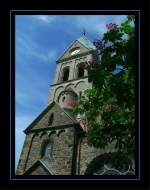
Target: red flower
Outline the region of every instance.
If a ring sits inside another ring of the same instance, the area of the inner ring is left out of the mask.
[[[94,46],[99,50],[103,49],[103,44],[101,40],[97,39],[96,38],[93,42]]]
[[[81,125],[85,125],[86,123],[87,122],[83,119],[82,119],[79,121]]]
[[[90,61],[84,61],[86,62],[81,62],[80,64],[80,68],[85,69],[87,69],[91,67],[92,66],[92,62]]]
[[[85,128],[86,133],[91,127],[91,125],[87,122],[86,121]]]
[[[106,104],[105,106],[104,104],[104,109],[114,111],[116,111],[116,107],[112,104]]]
[[[83,129],[86,133],[91,127],[91,126],[88,122],[83,119],[82,119],[79,121],[81,126],[84,126]]]
[[[85,62],[81,62],[80,64],[80,68],[85,69],[86,67],[86,63]]]
[[[118,25],[117,25],[114,23],[108,23],[110,24],[106,24],[106,28],[109,30],[116,29]]]
[[[82,143],[87,143],[88,141],[88,137],[83,137],[82,139]]]
[[[73,107],[74,107],[76,106],[76,102],[72,100],[68,102],[68,106]]]

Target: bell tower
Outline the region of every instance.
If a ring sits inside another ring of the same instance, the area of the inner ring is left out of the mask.
[[[72,105],[78,101],[78,99],[82,94],[84,90],[92,87],[92,84],[88,82],[88,71],[83,68],[82,67],[82,63],[88,61],[92,61],[97,58],[96,57],[96,49],[94,45],[86,38],[85,34],[79,38],[74,41],[65,51],[56,62],[57,66],[55,78],[52,85],[51,86],[49,95],[48,100],[48,105],[52,102],[54,101],[58,103],[61,107],[67,109],[71,109]]]
[[[48,103],[46,107],[34,120],[24,131],[26,136],[20,157],[18,165],[16,172],[17,175],[76,175],[85,173],[86,165],[87,163],[82,161],[81,159],[86,160],[84,152],[89,152],[89,156],[92,155],[91,160],[94,156],[93,151],[94,150],[87,147],[88,146],[83,144],[83,149],[81,143],[79,145],[79,137],[78,133],[81,129],[79,122],[76,117],[71,111],[79,99],[85,89],[91,88],[92,84],[88,82],[88,74],[87,70],[82,67],[83,63],[90,61],[92,62],[99,57],[97,57],[97,51],[94,45],[83,34],[83,36],[75,40],[65,51],[56,62],[57,66],[55,77],[52,86],[51,84],[50,92],[48,98]]]

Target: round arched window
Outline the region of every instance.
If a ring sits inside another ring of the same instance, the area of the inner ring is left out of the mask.
[[[78,68],[78,72],[77,75],[78,73],[77,78],[85,77],[84,76],[84,70],[79,64]]]
[[[42,158],[47,159],[49,159],[52,155],[52,153],[53,143],[49,141],[45,141],[43,144],[42,148],[41,153]]]
[[[63,96],[62,101],[63,103],[65,100],[65,96]]]
[[[65,67],[63,70],[62,75],[62,82],[68,81],[69,77],[69,67]]]

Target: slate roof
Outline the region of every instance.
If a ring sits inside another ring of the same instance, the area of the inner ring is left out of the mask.
[[[89,40],[84,36],[81,37],[76,40],[78,41],[87,48],[92,50],[96,50],[96,48],[90,40]]]
[[[97,50],[95,46],[93,44],[86,36],[82,35],[82,36],[73,41],[69,46],[64,52],[58,59],[56,62],[57,63],[63,56],[68,50],[68,48],[69,50],[71,46],[77,41],[81,44],[86,48],[90,50]]]
[[[37,167],[41,165],[50,175],[56,175],[56,173],[51,167],[47,160],[43,160],[42,159],[35,161],[30,167],[26,169],[26,172],[25,170],[24,175],[31,174],[29,173],[33,171],[36,170]]]

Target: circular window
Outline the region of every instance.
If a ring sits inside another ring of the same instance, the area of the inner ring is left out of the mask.
[[[120,167],[119,165],[115,166],[112,163],[112,159],[114,159],[115,158],[113,153],[108,153],[97,157],[93,159],[93,161],[89,164],[85,173],[85,175],[134,175],[134,170],[133,172],[131,161],[127,159],[124,159],[124,160]]]
[[[120,169],[113,167],[111,163],[108,163],[103,165],[95,171],[92,175],[134,175],[132,174],[133,172],[131,171],[131,167],[130,163],[129,163],[125,165],[123,165],[122,169]]]

